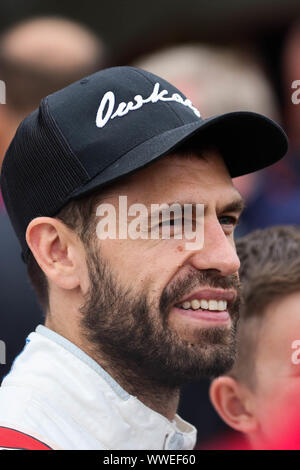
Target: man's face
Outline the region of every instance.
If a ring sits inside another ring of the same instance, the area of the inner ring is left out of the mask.
[[[137,202],[146,205],[178,202],[182,204],[204,204],[204,247],[193,251],[186,249],[186,239],[166,239],[116,239],[98,240],[95,232],[95,241],[88,249],[87,256],[90,279],[90,290],[81,309],[83,316],[82,327],[96,349],[117,364],[124,363],[124,369],[131,368],[162,384],[176,386],[208,376],[222,373],[231,366],[234,358],[234,340],[236,323],[238,315],[238,275],[239,261],[236,254],[233,233],[242,205],[240,195],[235,189],[222,158],[216,152],[208,151],[203,154],[204,158],[193,155],[189,156],[173,155],[162,159],[129,177],[120,184],[112,186],[102,202],[113,204],[118,213],[119,195],[126,195],[128,206]]]
[[[255,383],[253,395],[255,413],[259,426],[258,444],[262,445],[266,442],[282,448],[281,446],[295,445],[300,449],[300,408],[299,404],[300,386],[300,291],[275,300],[265,311],[259,332],[255,356]]]

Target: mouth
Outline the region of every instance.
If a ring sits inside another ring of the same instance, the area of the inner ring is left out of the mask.
[[[229,312],[230,308],[236,299],[237,295],[236,291],[231,290],[209,289],[200,290],[179,301],[174,306],[177,313],[186,317],[210,322],[227,323],[230,321],[230,316]]]

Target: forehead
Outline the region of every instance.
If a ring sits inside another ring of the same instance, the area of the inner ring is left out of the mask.
[[[215,198],[221,197],[231,199],[239,194],[233,185],[230,175],[222,157],[216,150],[207,150],[200,154],[192,153],[179,154],[175,153],[162,158],[144,169],[140,170],[126,178],[109,190],[111,195],[125,193],[137,200],[140,199],[146,202],[162,201],[167,199],[172,200],[187,199],[192,197],[204,203],[211,201]]]

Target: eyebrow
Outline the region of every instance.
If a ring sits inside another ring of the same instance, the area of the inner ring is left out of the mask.
[[[218,214],[222,213],[231,212],[237,213],[240,215],[243,211],[245,207],[245,203],[244,199],[240,196],[219,208],[217,211]],[[185,204],[192,205],[193,209],[197,207],[197,204],[200,204],[198,200],[198,202],[190,201],[180,201],[176,200],[178,201],[172,201],[161,203],[158,205],[164,204],[168,204],[166,205],[171,206],[174,204],[179,205],[183,209]],[[208,204],[204,204],[204,209],[206,209]]]
[[[245,202],[243,198],[241,197],[239,197],[239,198],[232,201],[227,204],[226,204],[217,211],[223,213],[228,212],[233,212],[241,214],[245,208]]]

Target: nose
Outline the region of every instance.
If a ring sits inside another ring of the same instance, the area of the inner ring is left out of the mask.
[[[193,252],[189,258],[189,263],[198,270],[206,270],[213,269],[219,271],[220,275],[227,276],[237,273],[240,266],[240,262],[236,250],[232,235],[225,234],[223,229],[218,220],[217,217],[206,217],[204,221],[204,241],[203,248]]]

